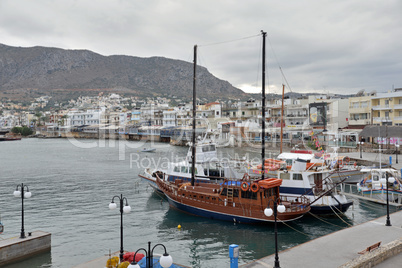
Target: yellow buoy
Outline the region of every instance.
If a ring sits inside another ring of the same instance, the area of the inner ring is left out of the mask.
[[[176,227],[179,229],[181,229],[181,225],[180,224]]]

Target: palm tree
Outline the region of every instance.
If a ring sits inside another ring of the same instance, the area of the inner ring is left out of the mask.
[[[36,112],[35,115],[36,118],[37,116],[37,122],[38,122],[37,126],[41,126],[41,122],[42,114],[41,112]]]

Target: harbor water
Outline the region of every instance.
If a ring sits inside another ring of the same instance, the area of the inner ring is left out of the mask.
[[[174,146],[164,143],[153,143],[152,147],[157,148],[154,153],[140,152],[145,147],[149,147],[151,143],[108,140],[30,139],[0,143],[0,208],[1,222],[5,225],[4,233],[0,235],[0,239],[19,237],[21,226],[21,198],[14,198],[13,192],[18,184],[24,183],[32,193],[32,197],[24,200],[24,211],[25,233],[40,230],[52,233],[52,251],[5,267],[7,268],[24,267],[71,267],[120,250],[120,214],[118,210],[110,210],[108,206],[114,196],[125,196],[132,210],[123,216],[124,234],[124,251],[134,251],[142,247],[147,247],[147,242],[164,244],[176,263],[192,267],[229,267],[228,247],[232,244],[238,244],[240,249],[239,264],[246,263],[274,253],[275,248],[273,225],[258,226],[237,224],[207,219],[185,214],[170,208],[166,200],[155,192],[137,176],[146,168],[157,165],[162,166],[187,154],[187,148]],[[308,215],[294,222],[279,225],[278,231],[279,250],[283,250],[329,233],[385,215],[386,207],[354,199],[354,205],[343,216],[319,217]],[[219,156],[225,158],[241,157],[247,155],[251,158],[259,158],[260,154],[247,148],[219,148]],[[153,253],[162,253],[162,248],[157,247]],[[391,207],[391,212],[396,208]]]

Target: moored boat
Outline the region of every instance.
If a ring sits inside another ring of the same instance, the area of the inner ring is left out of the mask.
[[[280,187],[280,194],[288,195],[291,200],[297,200],[301,195],[309,199],[311,203],[311,213],[316,214],[332,214],[340,212],[338,211],[345,212],[353,203],[353,201],[348,200],[342,191],[337,189],[338,182],[334,182],[331,176],[331,170],[327,168],[327,166],[320,163],[311,163],[298,159],[300,160],[293,160],[291,166],[287,166],[285,162],[280,169],[266,171],[268,176],[282,179],[282,184]],[[253,174],[261,174],[261,169],[255,166],[250,169]]]
[[[144,148],[140,151],[143,152],[155,152],[156,150],[156,148]]]
[[[395,169],[391,168],[384,168],[380,169],[376,168],[370,169],[362,169],[362,178],[360,182],[356,184],[357,186],[358,193],[363,196],[379,200],[385,202],[387,199],[387,191],[388,193],[388,200],[391,202],[397,202],[402,205],[402,184],[401,175],[399,171]],[[388,191],[386,190],[388,185]]]
[[[157,175],[156,178],[156,184],[163,192],[168,199],[170,206],[174,207],[182,211],[199,216],[221,220],[232,221],[238,223],[249,223],[253,224],[275,222],[274,216],[266,216],[263,211],[275,202],[284,206],[286,210],[282,213],[278,213],[277,220],[285,222],[295,220],[302,217],[306,213],[310,211],[308,198],[300,197],[298,201],[279,194],[279,187],[282,183],[282,179],[269,178],[252,182],[248,180],[236,181],[226,180],[221,183],[196,183],[193,187],[189,182],[184,182],[178,179],[173,182],[164,180]]]

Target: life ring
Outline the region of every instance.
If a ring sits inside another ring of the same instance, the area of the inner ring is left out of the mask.
[[[243,182],[242,181],[241,186],[242,191],[248,191],[250,186],[248,182]]]
[[[250,179],[250,177],[248,173],[244,173],[243,178],[242,179],[246,181],[249,181]]]
[[[257,183],[252,183],[250,187],[251,191],[255,193],[259,191],[260,187]]]
[[[343,168],[343,161],[342,160],[338,160],[338,162],[337,160],[338,168]]]

